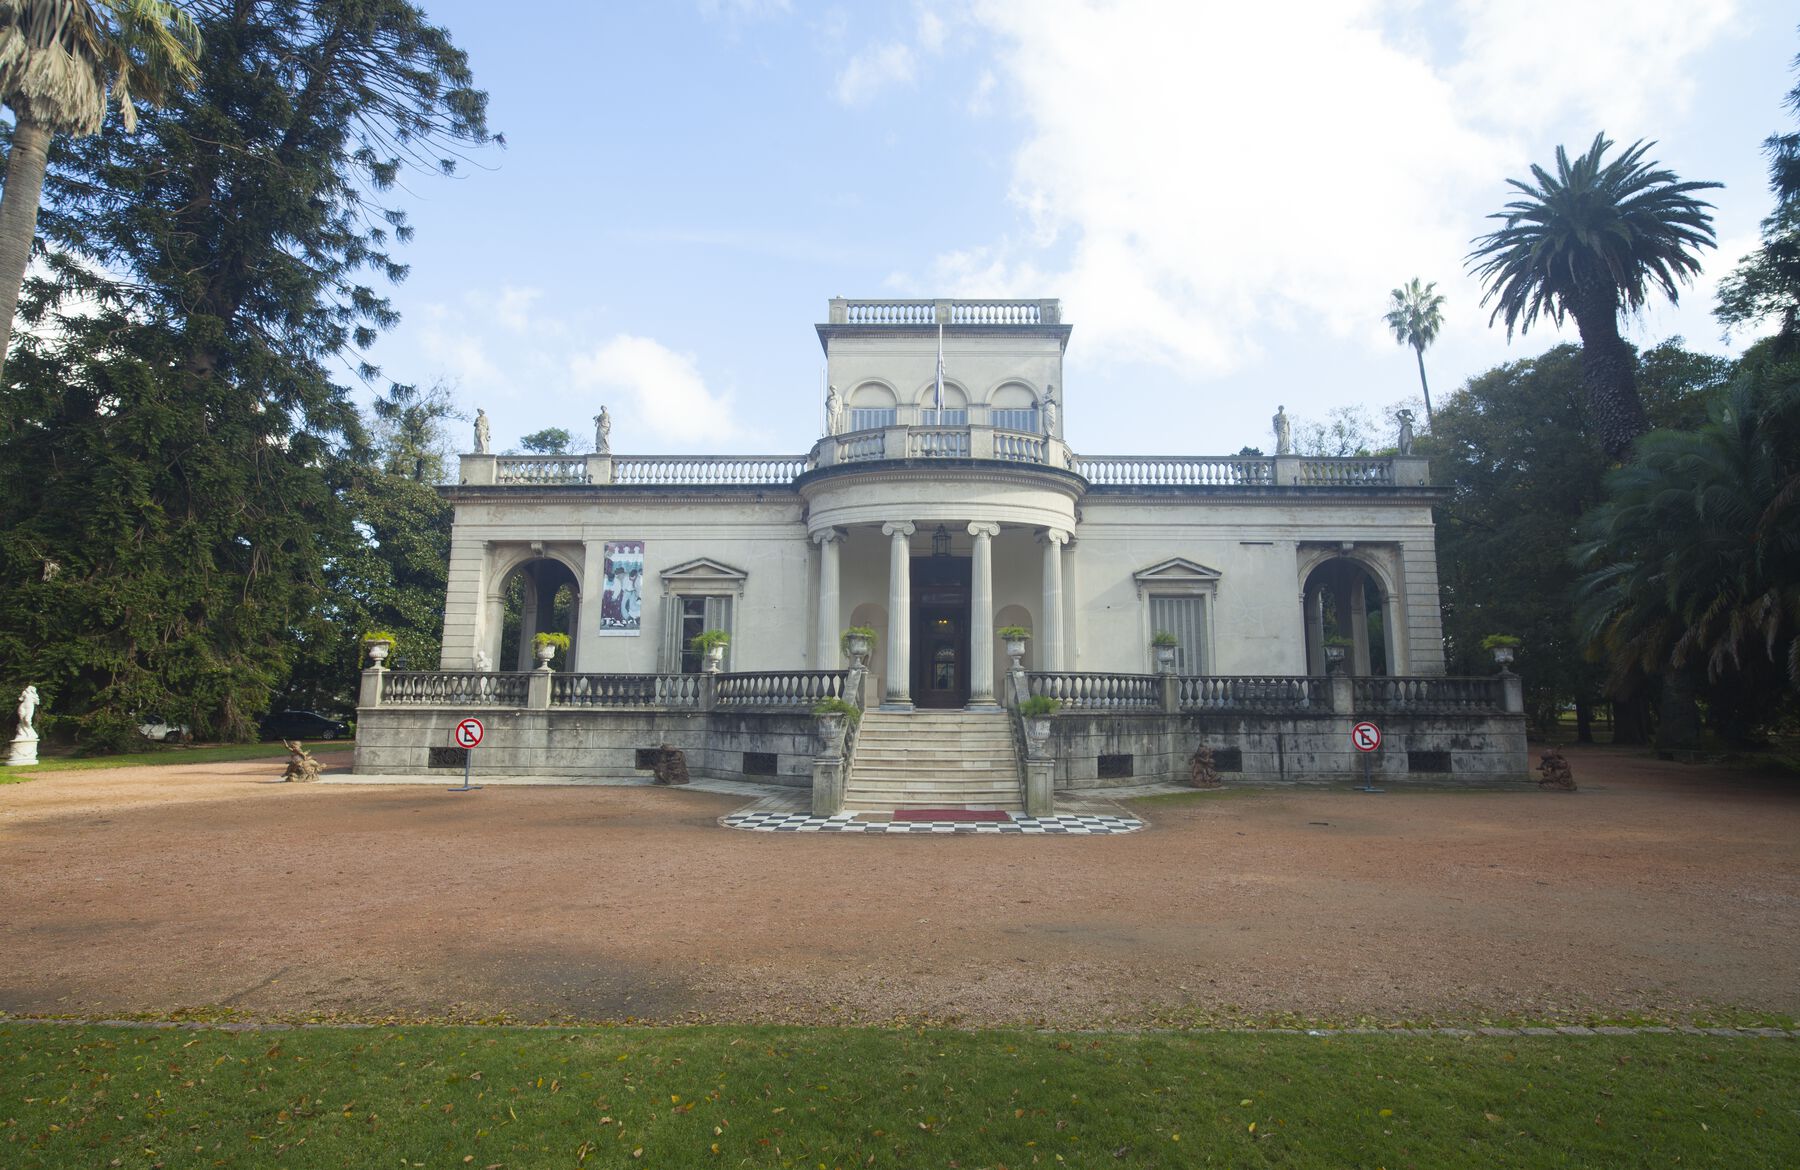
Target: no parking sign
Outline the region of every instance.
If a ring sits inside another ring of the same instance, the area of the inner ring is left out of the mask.
[[[1382,740],[1380,728],[1372,722],[1362,721],[1355,724],[1351,730],[1351,739],[1353,747],[1361,754],[1364,782],[1359,791],[1378,792],[1383,791],[1372,786],[1371,778],[1373,753],[1380,748]]]
[[[453,727],[452,738],[454,746],[464,749],[465,771],[464,784],[458,788],[451,788],[446,791],[470,791],[480,787],[471,785],[470,780],[472,760],[472,749],[478,746],[484,740],[485,728],[481,721],[474,717],[464,717]]]

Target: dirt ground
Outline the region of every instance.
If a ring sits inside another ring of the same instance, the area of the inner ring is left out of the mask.
[[[43,774],[0,790],[0,1012],[94,1016],[227,1008],[253,1018],[348,1017],[961,1022],[1090,1026],[1297,1013],[1319,1019],[1469,1019],[1485,1016],[1690,1015],[1720,1006],[1800,1015],[1800,783],[1642,759],[1609,749],[1571,749],[1579,794],[1235,790],[1134,804],[1152,828],[1123,837],[872,837],[749,833],[715,825],[742,801],[685,789],[493,787],[461,795],[430,787],[273,784],[281,761]]]

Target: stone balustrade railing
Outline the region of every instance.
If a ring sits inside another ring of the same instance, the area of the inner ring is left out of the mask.
[[[1075,471],[1091,483],[1111,485],[1182,486],[1192,485],[1223,486],[1269,485],[1275,482],[1275,459],[1248,457],[1106,456],[1078,458]]]
[[[1054,299],[1005,301],[889,299],[881,300],[851,300],[836,298],[830,302],[828,324],[867,326],[929,326],[937,324],[975,326],[1031,326],[1060,323],[1060,302]]]
[[[885,432],[879,430],[862,432],[840,438],[837,445],[837,462],[842,463],[884,459],[886,453]]]
[[[1316,486],[1386,486],[1395,483],[1394,465],[1389,458],[1308,458],[1300,461],[1298,482],[1303,485]]]
[[[1001,431],[995,431],[993,436],[994,454],[996,459],[1021,463],[1042,464],[1046,462],[1046,442],[1039,437]]]
[[[1086,710],[1162,710],[1163,702],[1159,676],[1093,672],[1029,672],[1028,677],[1029,694],[1058,700],[1065,708]]]
[[[1323,710],[1327,707],[1326,679],[1314,677],[1274,676],[1180,676],[1177,681],[1177,703],[1181,711],[1238,711],[1262,713],[1302,710]]]
[[[824,698],[844,698],[847,670],[830,671],[799,671],[743,672],[718,675],[716,705],[720,708],[810,707]]]
[[[969,458],[971,450],[969,430],[963,429],[935,429],[913,428],[908,431],[907,453],[909,458]]]
[[[808,462],[806,456],[614,456],[611,460],[612,483],[673,486],[692,485],[788,484],[807,470]]]
[[[526,672],[396,671],[384,671],[382,702],[394,705],[469,706],[476,707],[525,707],[527,700],[530,673]]]
[[[554,674],[551,681],[550,707],[605,708],[634,708],[688,710],[700,710],[702,703],[702,676],[691,674]]]
[[[586,484],[590,482],[588,460],[584,455],[567,456],[545,455],[516,456],[505,455],[496,457],[494,474],[496,483],[506,485],[558,486]]]
[[[1374,677],[1356,677],[1352,681],[1354,707],[1357,713],[1372,714],[1386,712],[1457,713],[1491,712],[1505,710],[1505,677]]]

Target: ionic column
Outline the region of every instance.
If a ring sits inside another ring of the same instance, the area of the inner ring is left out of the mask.
[[[972,522],[967,529],[973,538],[971,619],[970,624],[970,691],[968,703],[969,707],[990,707],[995,705],[993,669],[994,655],[992,568],[991,540],[1000,530],[999,524],[991,522]]]
[[[1350,569],[1349,604],[1354,657],[1353,670],[1356,675],[1366,677],[1372,673],[1372,656],[1367,623],[1366,574],[1356,569]]]
[[[816,669],[823,670],[835,669],[838,663],[839,651],[840,568],[839,559],[839,547],[843,540],[843,534],[834,528],[829,528],[813,535],[813,540],[820,545]]]
[[[910,551],[909,538],[916,530],[912,522],[890,522],[883,525],[882,532],[890,537],[890,579],[887,671],[885,705],[908,707],[912,705],[910,697]]]
[[[1328,665],[1325,659],[1321,588],[1318,584],[1310,584],[1303,590],[1302,599],[1305,645],[1304,650],[1305,674],[1328,674]]]
[[[1063,591],[1061,553],[1063,545],[1071,538],[1069,533],[1052,529],[1038,537],[1044,548],[1043,569],[1043,609],[1040,639],[1042,650],[1040,669],[1048,671],[1060,671],[1064,669],[1063,643]]]

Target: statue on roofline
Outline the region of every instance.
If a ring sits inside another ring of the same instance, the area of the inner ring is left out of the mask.
[[[474,426],[475,454],[491,454],[491,425],[483,409],[478,408]]]
[[[1283,406],[1278,404],[1278,409],[1272,421],[1274,433],[1276,440],[1276,455],[1289,455],[1293,453],[1291,428],[1291,424]]]
[[[606,455],[610,454],[610,434],[612,425],[608,409],[603,405],[600,409],[599,414],[595,416],[596,432],[595,449],[597,454]]]

